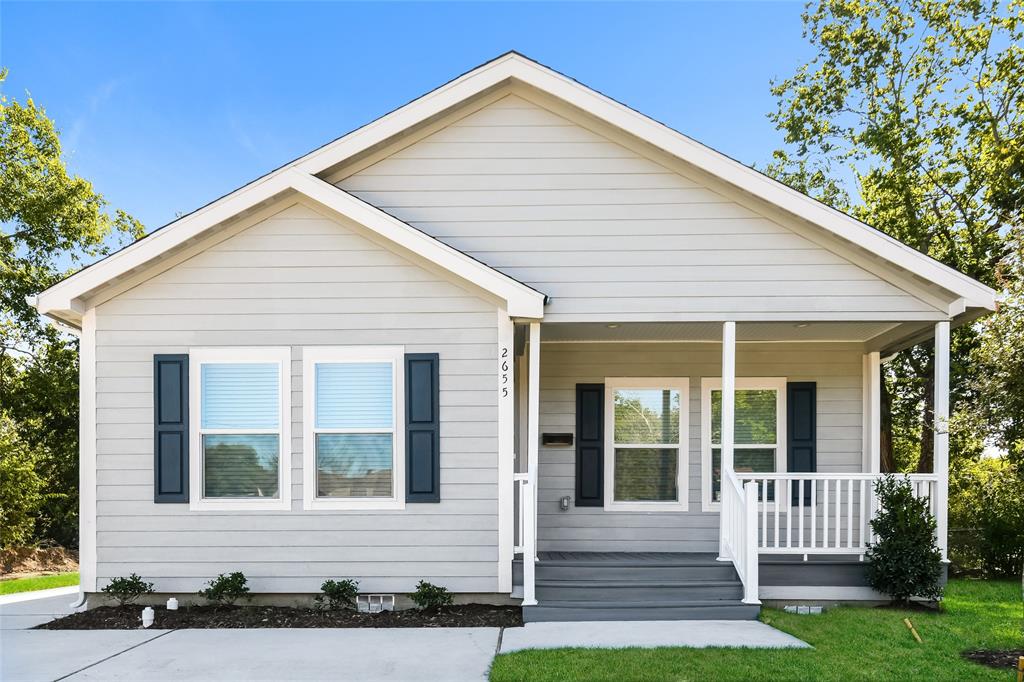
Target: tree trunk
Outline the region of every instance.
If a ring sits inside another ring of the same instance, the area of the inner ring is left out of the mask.
[[[883,373],[880,383],[881,396],[880,401],[881,408],[880,423],[881,434],[880,443],[880,472],[885,473],[896,473],[895,457],[893,450],[892,423],[892,397],[888,387],[888,383]]]
[[[925,367],[924,392],[922,400],[920,455],[917,469],[917,473],[933,473],[934,469],[934,390],[935,386],[934,375],[934,355],[930,354]]]

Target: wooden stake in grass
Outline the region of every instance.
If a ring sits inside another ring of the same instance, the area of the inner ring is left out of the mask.
[[[1018,657],[1018,677],[1017,675],[1018,682],[1024,682],[1024,656]]]
[[[914,627],[909,618],[904,618],[904,622],[912,634],[915,639],[919,644],[924,642]]]

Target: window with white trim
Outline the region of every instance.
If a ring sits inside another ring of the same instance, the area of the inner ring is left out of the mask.
[[[404,347],[306,347],[304,351],[304,501],[306,509],[404,509],[404,383],[402,376]]]
[[[688,378],[606,378],[605,383],[605,420],[606,444],[605,467],[605,509],[632,511],[685,510],[687,502],[687,466]]]
[[[191,509],[291,509],[289,441],[290,399],[290,348],[213,348],[190,350],[191,457],[190,461]]]
[[[733,450],[734,470],[738,473],[766,473],[783,472],[786,468],[786,429],[785,414],[786,378],[737,378],[734,409],[734,446]],[[702,383],[702,488],[704,510],[720,505],[721,484],[721,422],[722,394],[720,378],[703,378]],[[774,501],[774,482],[768,484],[768,502]]]

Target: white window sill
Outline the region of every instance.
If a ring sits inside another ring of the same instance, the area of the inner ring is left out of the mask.
[[[336,511],[385,510],[405,510],[405,500],[397,498],[315,498],[304,500],[304,509],[308,511],[327,510]]]
[[[226,500],[210,499],[191,500],[189,507],[191,511],[291,511],[291,499],[260,499],[256,498],[248,499],[235,498]]]
[[[686,501],[675,501],[673,502],[608,502],[603,507],[605,511],[614,512],[684,512],[688,511],[688,505]]]

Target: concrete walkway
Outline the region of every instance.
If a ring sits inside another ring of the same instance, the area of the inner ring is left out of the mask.
[[[523,628],[506,629],[502,638],[501,654],[526,649],[578,648],[671,647],[705,648],[712,647],[777,648],[809,648],[805,642],[758,621],[726,621],[705,620],[701,621],[632,621],[548,622],[528,623]]]
[[[519,628],[269,629],[149,630],[35,630],[27,629],[70,612],[76,594],[64,594],[0,603],[0,680],[7,682],[110,680],[193,682],[203,680],[416,680],[422,682],[485,680],[500,640],[502,653],[529,648],[586,647],[807,647],[804,642],[756,621],[694,621],[531,623]]]

